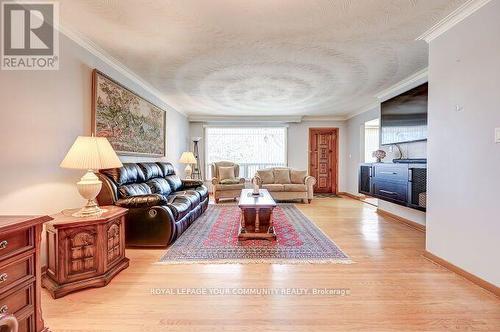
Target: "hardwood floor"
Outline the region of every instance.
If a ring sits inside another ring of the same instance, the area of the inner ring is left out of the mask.
[[[130,261],[130,267],[117,276],[108,286],[72,294],[57,300],[53,299],[42,289],[42,305],[46,325],[53,331],[287,331],[452,331],[471,330],[500,331],[500,299],[457,275],[423,258],[425,234],[399,223],[386,220],[377,214],[375,207],[350,198],[314,199],[312,204],[296,205],[344,250],[357,263],[349,265],[270,265],[266,264],[244,265],[154,265],[164,250],[126,250]],[[252,288],[345,288],[350,290],[350,296],[289,295],[151,295],[151,288],[233,288],[237,287]]]

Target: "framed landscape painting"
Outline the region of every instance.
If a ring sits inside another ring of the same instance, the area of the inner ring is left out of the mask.
[[[131,155],[157,157],[165,157],[166,144],[165,140],[166,134],[166,112],[100,72],[94,69],[93,74],[92,126],[92,131],[95,136],[106,137],[116,152],[122,155]]]

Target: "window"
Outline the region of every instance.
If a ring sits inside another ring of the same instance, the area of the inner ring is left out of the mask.
[[[364,142],[365,150],[364,148],[365,153],[364,162],[374,162],[377,160],[372,155],[373,152],[379,149],[379,119],[366,122],[364,126]]]
[[[286,127],[205,127],[206,157],[206,172],[208,180],[212,177],[210,167],[213,162],[220,161],[232,161],[240,165],[240,172],[239,176],[248,179],[252,178],[255,174],[256,170],[269,167],[282,166],[287,166],[286,153]]]

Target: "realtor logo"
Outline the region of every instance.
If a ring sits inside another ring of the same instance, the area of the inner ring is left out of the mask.
[[[2,2],[2,29],[1,33],[2,37],[1,70],[57,70],[59,66],[58,18],[59,12],[58,3],[54,2]]]

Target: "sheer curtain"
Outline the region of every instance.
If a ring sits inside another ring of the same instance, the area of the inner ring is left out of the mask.
[[[263,168],[287,165],[286,141],[287,133],[287,127],[206,127],[205,130],[205,173],[208,179],[212,179],[210,164],[217,161],[231,161],[240,165],[240,176],[248,179],[252,178],[257,170]]]

